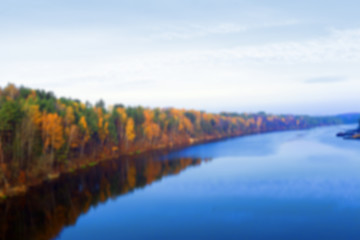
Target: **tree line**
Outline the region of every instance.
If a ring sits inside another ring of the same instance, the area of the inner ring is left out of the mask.
[[[104,101],[100,100],[95,105],[68,98],[58,98],[51,92],[10,85],[0,89],[0,194],[16,186],[23,189],[30,184],[34,184],[48,178],[55,177],[57,173],[71,171],[96,163],[101,160],[117,157],[123,154],[133,155],[149,150],[185,146],[196,143],[229,137],[274,131],[311,128],[309,127],[342,123],[342,119],[338,117],[317,117],[286,115],[276,115],[263,113],[249,114],[225,113],[215,114],[202,111],[170,108],[145,108],[141,106],[125,106],[121,104],[106,107]]]

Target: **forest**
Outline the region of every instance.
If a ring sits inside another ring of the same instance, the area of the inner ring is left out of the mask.
[[[172,149],[224,138],[275,131],[302,129],[326,125],[339,124],[352,120],[351,116],[339,116],[317,117],[290,115],[278,115],[261,113],[228,113],[224,112],[217,114],[202,111],[171,108],[148,108],[140,106],[126,106],[119,104],[108,106],[101,100],[94,104],[64,97],[57,98],[54,93],[41,90],[35,90],[25,87],[17,87],[11,83],[0,89],[0,197],[4,198],[8,195],[26,191],[28,187],[59,176],[59,174],[93,166],[100,161],[119,157],[125,155],[137,155],[150,150],[161,149]]]

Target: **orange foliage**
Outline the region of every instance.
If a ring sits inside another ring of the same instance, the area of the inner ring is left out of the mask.
[[[154,138],[159,137],[160,133],[160,129],[159,125],[153,122],[154,113],[151,110],[147,109],[145,111],[144,109],[144,114],[145,120],[143,124],[144,133],[147,139],[147,140],[152,141]]]
[[[258,128],[259,130],[262,124],[262,122],[263,122],[261,117],[260,117],[258,118],[257,119],[256,124]]]
[[[127,141],[132,142],[134,139],[136,135],[135,136],[134,127],[134,122],[132,118],[130,118],[127,120],[126,129],[126,137]]]
[[[121,122],[125,123],[125,122],[127,118],[126,110],[123,108],[117,108],[116,110],[120,117],[121,121]]]
[[[74,124],[73,123],[69,129],[70,129],[68,136],[69,134],[69,144],[71,148],[77,148],[80,144],[79,133],[79,129],[77,125]]]
[[[90,140],[90,135],[88,127],[86,120],[87,119],[83,116],[82,116],[79,121],[79,125],[82,132],[82,138],[84,143],[88,142],[89,138]]]
[[[60,149],[64,143],[63,134],[62,118],[56,113],[47,113],[49,114],[44,113],[42,119],[43,136],[44,146],[43,148],[45,152],[49,147],[51,147],[55,149]]]

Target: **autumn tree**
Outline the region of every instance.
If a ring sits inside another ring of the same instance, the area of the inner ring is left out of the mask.
[[[53,166],[54,160],[54,156],[55,150],[59,150],[63,145],[64,144],[63,131],[62,118],[56,113],[44,113],[42,118],[42,130],[43,146],[43,150],[46,154],[49,150],[50,152],[50,165]]]
[[[154,118],[154,114],[151,110],[147,109],[145,110],[144,111],[144,116],[145,120],[143,124],[143,126],[145,137],[148,142],[152,143],[153,139],[159,137],[160,133],[160,128],[158,124],[154,123],[153,118]]]
[[[82,116],[79,121],[80,132],[79,136],[81,139],[81,145],[80,156],[82,157],[84,153],[85,145],[88,142],[90,138],[90,134],[87,122],[85,116]]]
[[[39,148],[38,146],[40,142],[36,141],[38,133],[41,129],[42,121],[42,115],[39,109],[39,105],[32,104],[31,99],[28,99],[28,102],[23,106],[23,110],[25,114],[25,116],[22,121],[20,131],[21,149],[23,160],[27,160],[23,164],[29,164],[35,159],[34,152]],[[25,168],[28,166],[24,166]]]
[[[71,147],[78,145],[75,143],[78,131],[78,127],[74,124],[75,120],[75,118],[74,111],[72,106],[67,106],[65,112],[64,122],[65,132],[65,136],[67,140],[66,146],[66,150],[65,154],[68,155]]]
[[[126,145],[128,148],[128,144],[132,142],[135,138],[136,134],[135,136],[134,125],[134,120],[132,118],[128,118],[126,125]]]

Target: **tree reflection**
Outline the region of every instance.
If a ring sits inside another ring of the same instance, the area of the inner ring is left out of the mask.
[[[168,175],[178,174],[187,167],[201,164],[202,160],[198,158],[160,159],[156,153],[145,157],[139,157],[127,158],[102,162],[97,166],[82,170],[73,174],[64,175],[55,181],[46,183],[39,187],[31,189],[25,196],[19,196],[3,201],[0,205],[0,239],[34,239],[38,240],[55,238],[65,226],[71,225],[75,224],[79,216],[88,212],[90,208],[108,200],[110,198],[114,198],[145,186]]]

